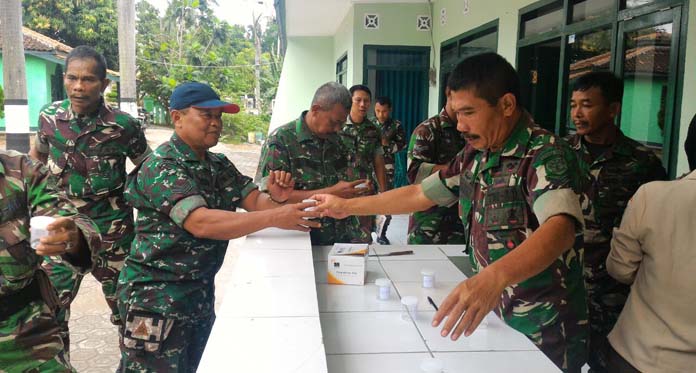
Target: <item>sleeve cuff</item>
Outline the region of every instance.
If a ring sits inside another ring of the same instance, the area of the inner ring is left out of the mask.
[[[418,169],[414,184],[416,184],[421,183],[421,182],[432,174],[432,170],[434,169],[435,165],[434,163],[430,163],[422,162]]]
[[[140,156],[139,156],[134,159],[131,159],[131,160],[135,166],[139,165],[143,160],[149,156],[152,152],[151,148],[148,145],[146,149]]]
[[[48,153],[49,151],[49,144],[45,143],[40,140],[40,135],[39,137],[38,132],[35,137],[34,143],[36,150],[40,153]]]
[[[257,185],[255,184],[250,180],[244,187],[241,192],[240,194],[241,198],[242,201],[253,191],[258,189]]]
[[[421,187],[426,197],[440,206],[451,206],[458,202],[458,196],[454,195],[444,184],[440,178],[438,173],[434,173],[421,182]]]
[[[82,234],[87,244],[90,255],[91,264],[92,268],[81,268],[75,265],[73,266],[78,272],[83,273],[91,269],[98,263],[98,258],[101,254],[101,251],[106,248],[102,245],[102,239],[98,228],[92,220],[86,216],[81,214],[78,214],[73,218],[76,225]]]
[[[196,209],[200,207],[207,207],[207,203],[203,197],[199,195],[192,195],[180,200],[174,205],[169,214],[169,216],[178,226],[183,228],[183,223],[190,213]]]
[[[533,209],[538,221],[540,225],[553,216],[563,214],[573,217],[575,220],[576,233],[582,233],[584,229],[584,219],[578,196],[572,189],[565,188],[561,189],[550,190],[544,193],[534,201]]]

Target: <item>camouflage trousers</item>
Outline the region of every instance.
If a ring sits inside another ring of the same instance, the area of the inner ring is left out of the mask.
[[[514,329],[524,334],[559,368],[564,372],[575,373],[580,373],[582,366],[587,362],[587,324],[580,322],[566,322],[560,315],[556,315],[556,319],[552,323],[545,324],[546,318],[542,309],[545,305],[540,305],[538,310],[525,308],[524,316],[520,317],[515,315],[504,317],[504,321]]]
[[[599,244],[585,243],[585,263],[584,274],[588,298],[588,302],[590,333],[590,341],[588,363],[592,372],[607,372],[607,368],[609,345],[607,338],[608,334],[613,328],[624,306],[630,291],[630,287],[617,281],[610,276],[606,269],[606,258],[610,249],[610,242]]]
[[[456,206],[450,207],[441,207],[437,206],[422,212],[418,212],[411,214],[409,218],[408,237],[408,244],[466,244],[463,224],[459,216],[458,211]]]
[[[129,309],[125,316],[120,339],[121,359],[121,372],[136,372],[141,373],[150,372],[195,373],[199,364],[215,319],[215,314],[206,319],[194,320],[183,320],[169,319],[157,314],[133,309]]]
[[[41,299],[29,303],[23,308],[5,320],[0,320],[0,373],[22,373],[47,372],[54,373],[75,372],[65,357],[63,345],[59,332],[59,328],[53,313]]]
[[[49,276],[51,282],[57,290],[61,305],[57,313],[56,318],[60,326],[62,339],[65,345],[66,356],[69,358],[70,339],[69,334],[70,305],[77,295],[85,274],[76,272],[63,262],[61,257],[45,257],[42,266]],[[121,324],[115,293],[118,279],[125,260],[126,253],[129,248],[130,244],[120,246],[112,245],[100,253],[93,267],[92,276],[99,281],[107,304],[111,310],[111,322],[117,326]]]

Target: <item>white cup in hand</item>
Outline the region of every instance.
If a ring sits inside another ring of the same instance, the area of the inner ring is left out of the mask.
[[[52,217],[46,216],[35,216],[30,219],[30,242],[31,246],[35,251],[40,242],[41,238],[49,235],[49,230],[48,232],[47,226],[54,222],[56,219]]]
[[[365,182],[359,184],[354,187],[356,189],[366,189],[368,188],[368,184]]]

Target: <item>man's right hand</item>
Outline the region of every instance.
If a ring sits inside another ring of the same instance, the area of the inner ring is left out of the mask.
[[[351,215],[342,207],[346,201],[345,199],[332,195],[328,194],[318,194],[310,197],[318,202],[317,210],[321,212],[322,217],[329,217],[337,219],[343,219]]]
[[[301,202],[303,203],[289,204],[272,210],[276,213],[274,217],[274,226],[278,228],[290,230],[297,230],[305,232],[309,232],[313,228],[321,228],[321,223],[310,219],[316,219],[321,217],[321,213],[318,211],[303,211],[307,208],[316,206],[316,202]]]
[[[356,188],[356,186],[365,183],[370,185],[369,181],[365,179],[361,179],[350,182],[346,181],[340,181],[331,187],[331,194],[339,197],[344,199],[348,199],[357,197],[362,196],[366,194],[372,190],[368,187],[369,188]]]

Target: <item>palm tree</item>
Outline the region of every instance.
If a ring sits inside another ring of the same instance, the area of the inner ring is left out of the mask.
[[[15,150],[25,153],[29,152],[29,122],[24,51],[23,47],[22,16],[21,0],[3,0],[0,4],[0,20],[3,44],[2,46],[4,88],[5,92],[6,134],[6,148]]]

